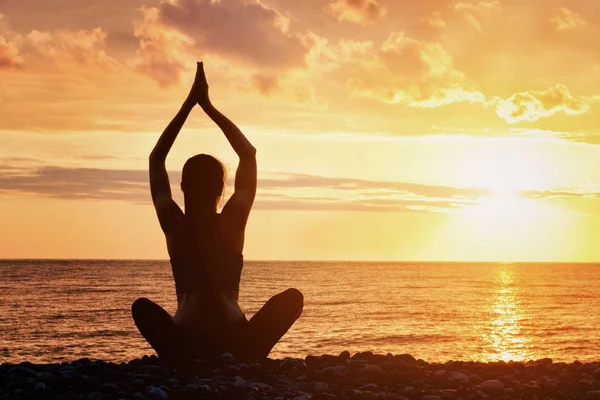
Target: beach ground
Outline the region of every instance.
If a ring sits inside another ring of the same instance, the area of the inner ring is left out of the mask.
[[[554,362],[550,359],[522,362],[479,362],[449,361],[445,363],[429,363],[407,354],[397,355],[382,355],[366,352],[353,354],[344,352],[339,355],[308,356],[304,359],[235,359],[231,354],[224,354],[217,360],[198,360],[184,368],[164,364],[154,356],[148,356],[125,363],[116,363],[85,359],[59,364],[4,363],[0,367],[0,399],[83,399],[87,400],[118,399],[289,399],[299,400],[316,399],[413,399],[426,400],[449,399],[600,399],[600,362],[574,363]]]

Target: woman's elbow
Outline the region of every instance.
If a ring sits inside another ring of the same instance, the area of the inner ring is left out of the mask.
[[[252,159],[256,158],[256,155],[257,151],[255,147],[251,145],[250,145],[239,155],[240,157],[241,158]]]
[[[150,164],[154,164],[164,162],[165,158],[165,157],[155,150],[154,150],[150,153],[149,158],[149,162]]]

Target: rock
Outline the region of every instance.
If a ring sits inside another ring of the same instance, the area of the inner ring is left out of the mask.
[[[297,396],[292,399],[294,400],[311,400],[311,396],[307,395],[299,395],[301,396]]]
[[[356,353],[350,358],[355,359],[359,359],[370,360],[373,356],[374,355],[372,351],[367,351],[363,352]]]
[[[325,383],[323,382],[315,382],[313,387],[314,391],[319,392],[323,392],[327,390],[329,386]]]
[[[144,372],[142,373],[150,374],[154,373],[155,374],[161,374],[162,372],[162,370],[160,366],[156,365],[145,365],[140,368],[140,371]]]
[[[374,390],[378,389],[378,385],[374,383],[371,383],[364,385],[360,387],[359,386],[359,390],[363,391]]]
[[[35,386],[35,390],[41,391],[46,390],[46,386],[44,382],[37,382]]]
[[[225,353],[221,354],[221,360],[229,362],[231,362],[235,361],[235,357],[230,353]]]
[[[447,375],[449,375],[449,379],[461,382],[464,382],[469,380],[469,378],[466,374],[456,371],[452,371]]]
[[[242,378],[239,376],[235,376],[234,378],[234,382],[233,382],[236,387],[242,387],[246,384],[246,380]]]
[[[323,369],[322,371],[323,373],[341,376],[345,375],[348,369],[346,366],[336,366],[334,367],[328,367]]]
[[[600,398],[600,390],[594,390],[590,391],[587,391],[582,400],[599,400]]]
[[[284,359],[280,366],[281,369],[288,370],[296,369],[300,372],[305,371],[307,368],[307,364],[303,361],[305,360],[290,358],[289,357]]]
[[[83,398],[85,400],[104,400],[106,397],[106,395],[102,393],[96,392],[89,392],[91,393],[87,393]]]
[[[38,373],[29,368],[18,366],[20,367],[13,367],[11,368],[7,371],[8,375],[16,375],[34,378],[36,378],[39,376]]]
[[[350,352],[348,351],[342,351],[338,357],[343,360],[348,359],[351,357]]]
[[[212,387],[208,385],[204,384],[205,385],[201,385],[197,388],[202,392],[207,393],[212,391]]]
[[[333,394],[329,393],[319,393],[314,396],[314,400],[330,400],[345,399],[347,400],[347,397],[337,396]]]
[[[581,379],[577,381],[577,385],[580,387],[584,389],[593,389],[594,387],[594,385],[592,381],[588,379]]]
[[[6,384],[5,390],[8,392],[14,392],[18,390],[22,390],[29,391],[34,390],[36,385],[35,380],[29,380],[25,381],[21,380],[22,381],[16,381],[10,382],[7,386]]]
[[[489,393],[499,392],[504,390],[504,386],[502,382],[498,380],[488,380],[486,381],[485,381],[480,384],[481,388],[484,392]]]
[[[273,387],[267,384],[260,382],[250,382],[248,385],[248,386],[253,388],[258,391],[268,391],[273,390]]]
[[[401,354],[399,355],[395,355],[394,357],[396,360],[411,363],[416,363],[417,361],[412,355],[408,354]]]
[[[165,400],[169,398],[166,392],[163,390],[159,388],[155,387],[151,387],[148,391],[148,395],[151,397],[152,397],[160,399],[165,399]]]
[[[170,378],[166,380],[166,382],[167,384],[172,386],[177,385],[181,382],[177,379],[173,378]]]
[[[446,370],[437,370],[439,371],[435,371],[432,375],[433,378],[436,379],[446,378],[447,372]]]
[[[109,382],[110,383],[105,383],[101,385],[101,387],[103,390],[110,391],[115,391],[115,392],[119,390],[119,386],[115,383]]]
[[[364,365],[364,366],[360,371],[361,373],[366,375],[369,376],[381,376],[385,374],[385,373],[381,366],[369,364],[370,365]]]
[[[422,397],[421,396],[421,400],[440,400],[442,399],[438,396],[434,395],[426,395]]]

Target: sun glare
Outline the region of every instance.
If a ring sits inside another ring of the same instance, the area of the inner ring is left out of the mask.
[[[502,360],[507,361],[511,360],[518,361],[526,359],[532,356],[531,344],[526,336],[522,332],[521,321],[524,317],[520,304],[519,287],[517,283],[513,266],[509,265],[498,265],[491,298],[491,303],[488,311],[489,315],[488,323],[481,335],[486,347],[485,356],[487,360],[492,361]]]
[[[514,225],[531,215],[537,211],[531,201],[531,199],[525,199],[518,196],[514,190],[510,190],[505,188],[494,190],[494,196],[480,198],[477,204],[467,209],[467,213],[473,215],[488,221],[503,225]]]

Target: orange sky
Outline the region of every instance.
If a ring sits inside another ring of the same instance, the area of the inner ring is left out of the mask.
[[[247,229],[246,259],[447,260],[600,261],[600,133],[598,112],[600,108],[600,3],[580,0],[389,1],[379,0],[161,0],[18,1],[3,0],[0,9],[0,257],[166,258],[166,247],[150,201],[146,160],[155,142],[188,93],[197,59],[204,61],[214,104],[239,125],[258,149],[259,189]],[[177,199],[181,200],[177,180],[184,160],[203,151],[223,159],[233,177],[236,157],[212,122],[198,109],[192,113],[167,161]]]

